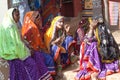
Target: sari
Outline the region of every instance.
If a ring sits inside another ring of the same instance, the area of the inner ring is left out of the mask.
[[[37,79],[43,80],[47,78],[48,79],[50,79],[50,74],[48,74],[46,67],[45,68],[43,64],[40,59],[39,64],[31,57],[30,52],[27,47],[26,47],[22,41],[18,30],[17,25],[14,20],[12,15],[14,8],[10,8],[12,9],[9,9],[5,16],[1,26],[0,27],[0,49],[1,47],[0,53],[0,57],[6,61],[7,62],[8,60],[8,68],[10,69],[8,73],[9,74],[8,77],[10,80],[39,80]],[[40,69],[39,66],[40,66],[43,65]],[[5,74],[6,76],[8,75],[6,74]],[[5,69],[1,70],[2,71]],[[3,80],[5,79],[0,79]],[[6,78],[5,80],[7,80]],[[34,75],[35,74],[37,75]]]
[[[70,47],[75,46],[75,42],[76,43],[71,35],[67,35],[67,37],[64,32],[64,30],[60,32],[56,33],[56,25],[57,21],[63,18],[63,16],[59,16],[55,17],[51,23],[51,26],[49,27],[44,35],[45,45],[47,46],[48,50],[52,51],[51,52],[51,55],[56,63],[57,60],[59,56],[60,58],[60,62],[62,66],[63,67],[64,67],[71,63],[72,61],[71,62],[70,57],[71,53],[69,53],[70,51]],[[65,35],[65,36],[64,40],[62,41],[60,45],[55,44],[51,44],[51,42],[55,39],[57,35],[61,35],[59,36],[63,35],[61,36]]]
[[[118,47],[108,29],[108,31],[105,30],[107,30],[106,28],[107,26],[102,24],[98,24],[98,27],[96,29],[95,35],[90,38],[89,37],[89,42],[90,40],[91,44],[87,44],[84,42],[82,42],[80,50],[80,70],[77,74],[75,78],[77,80],[91,80],[91,77],[92,73],[98,73],[98,75],[96,77],[99,79],[106,80],[106,76],[111,74],[116,73],[120,71],[119,68],[119,60],[118,62],[119,52]],[[109,44],[109,47],[108,46],[103,46],[104,43],[104,45]],[[109,32],[109,35],[109,36],[108,35],[108,34],[104,34]],[[113,50],[112,49],[115,47],[117,48]],[[112,51],[109,50],[109,48],[110,48]],[[105,39],[107,38],[109,39],[110,40]],[[114,43],[114,45],[111,44]],[[116,56],[114,55],[117,54]],[[96,39],[95,37],[96,35]],[[87,38],[86,36],[85,38]],[[106,40],[106,42],[104,41]],[[111,48],[112,46],[113,48]],[[111,37],[109,38],[108,37]]]
[[[55,62],[60,55],[61,50],[62,51],[65,52],[65,50],[61,45],[59,46],[55,45],[57,44],[52,45],[51,43],[52,39],[53,41],[56,36],[56,25],[57,21],[63,18],[63,16],[59,16],[55,17],[51,23],[50,27],[49,27],[44,35],[44,40],[45,44],[49,51],[51,51],[51,55],[54,59]],[[60,34],[64,34],[61,30]],[[62,43],[62,42],[61,41],[61,43]]]
[[[78,54],[80,50],[80,46],[84,39],[84,37],[88,27],[87,28],[88,21],[87,23],[87,19],[83,18],[79,23],[79,26],[76,32],[76,40],[77,42],[76,47]]]
[[[66,51],[66,53],[61,53],[61,62],[63,67],[67,66],[68,65],[76,62],[77,60],[76,56],[77,54],[75,52],[76,46],[76,42],[72,36],[70,35],[66,35],[66,37],[62,44],[63,48],[64,47]]]
[[[37,12],[35,11],[29,11],[31,12],[27,12],[24,18],[24,23],[21,31],[22,33],[22,38],[24,39],[25,43],[28,43],[26,44],[31,50],[32,52],[33,50],[33,58],[35,58],[38,57],[38,60],[36,58],[36,61],[39,61],[39,60],[44,61],[42,62],[46,65],[49,72],[50,73],[52,74],[50,75],[55,75],[54,61],[53,60],[51,56],[47,53],[42,50],[47,48],[45,47],[44,42],[42,38],[43,35],[41,33],[43,32],[40,32],[38,28],[32,18],[33,14]],[[39,58],[43,58],[43,60],[39,59]],[[40,57],[37,56],[41,55],[41,57]],[[37,54],[34,54],[35,53]]]

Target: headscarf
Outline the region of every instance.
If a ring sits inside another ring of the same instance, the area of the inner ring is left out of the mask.
[[[17,25],[14,20],[12,15],[14,8],[10,8],[12,9],[9,9],[5,15],[5,16],[1,25],[0,26],[0,57],[7,60],[11,60],[19,58],[20,59],[24,59],[28,57],[30,55],[28,50],[25,46],[23,42],[22,43],[21,38],[18,30]]]
[[[54,38],[56,33],[55,34],[56,30],[56,25],[57,21],[63,18],[63,16],[58,16],[56,17],[52,20],[52,21],[51,25],[48,29],[44,35],[44,40],[45,44],[48,49],[49,51],[50,49],[50,43],[53,38]]]
[[[22,31],[22,37],[28,44],[27,45],[34,50],[40,50],[40,48],[44,49],[45,47],[43,41],[41,37],[43,35],[41,35],[37,26],[34,21],[35,21],[36,16],[40,15],[41,14],[37,13],[37,11],[29,11],[31,12],[27,12],[24,18],[24,23],[22,29],[21,33]]]

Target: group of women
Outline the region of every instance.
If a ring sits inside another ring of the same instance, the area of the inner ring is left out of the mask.
[[[119,61],[120,53],[119,48],[111,33],[109,29],[108,30],[109,25],[107,25],[104,21],[102,17],[99,17],[101,18],[91,20],[90,18],[89,20],[83,19],[81,20],[80,25],[77,31],[78,36],[81,43],[80,44],[80,55],[79,59],[80,65],[78,72],[75,78],[77,80],[106,80],[106,76],[111,74],[116,73],[120,71],[119,68]],[[86,28],[87,26],[87,30]]]
[[[67,66],[68,64],[73,63],[78,60],[78,58],[74,56],[70,56],[74,54],[74,53],[76,45],[76,42],[73,37],[69,32],[70,28],[69,24],[64,25],[64,17],[62,16],[56,16],[52,21],[50,27],[45,31],[47,32],[43,32],[42,21],[42,17],[39,13],[38,11],[30,11],[25,14],[23,23],[22,28],[21,30],[18,30],[18,24],[20,16],[19,14],[19,10],[15,8],[10,8],[5,15],[5,16],[1,25],[0,26],[0,80],[9,80],[7,79],[14,80],[57,80],[63,76],[62,72],[61,72],[63,67]],[[78,36],[80,44],[80,50],[78,50],[80,53],[79,61],[80,63],[80,67],[76,76],[75,77],[76,80],[89,80],[92,78],[96,80],[99,79],[104,80],[106,75],[107,75],[111,74],[115,72],[119,72],[118,59],[119,61],[120,54],[118,46],[109,30],[101,17],[97,20],[92,20],[89,25],[87,21],[87,27],[85,27],[86,20],[85,19],[80,21],[80,26],[77,31]]]
[[[55,17],[51,23],[50,27],[48,28],[46,32],[42,32],[42,20],[41,16],[38,11],[30,11],[25,14],[23,23],[22,28],[20,31],[18,28],[18,24],[20,16],[19,14],[19,10],[15,8],[10,8],[5,15],[5,16],[1,25],[0,26],[0,60],[2,64],[0,64],[3,67],[0,67],[0,74],[1,72],[0,79],[3,80],[9,80],[7,79],[14,80],[51,80],[60,78],[63,76],[61,71],[63,67],[64,67],[71,63],[70,54],[75,50],[71,50],[70,48],[71,46],[75,46],[75,42],[73,38],[69,33],[69,26],[65,26],[64,28],[64,18],[63,16],[59,16]]]

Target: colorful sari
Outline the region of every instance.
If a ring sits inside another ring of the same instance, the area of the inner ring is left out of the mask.
[[[93,72],[98,73],[98,75],[96,77],[99,79],[106,80],[106,76],[120,71],[119,69],[119,65],[118,56],[116,56],[116,58],[112,55],[118,54],[119,56],[119,51],[117,51],[117,48],[118,50],[117,46],[113,46],[117,43],[114,42],[114,39],[111,35],[112,39],[107,40],[109,41],[107,42],[105,35],[107,36],[108,35],[103,33],[107,33],[106,29],[105,28],[106,26],[99,25],[97,29],[96,30],[95,36],[96,36],[98,40],[95,40],[94,36],[89,39],[91,42],[91,44],[87,44],[84,42],[82,42],[80,52],[80,70],[77,74],[75,78],[77,80],[91,80],[91,76]],[[104,44],[109,42],[109,46],[114,47],[116,47],[116,50],[116,51],[114,50],[110,52],[109,51],[109,49],[107,49],[111,47],[108,47],[108,48],[104,46],[102,48],[103,43]],[[108,53],[104,53],[104,51],[107,51]],[[110,44],[114,43],[114,45],[112,45]],[[110,41],[108,40],[112,40]],[[106,39],[106,42],[105,41]],[[112,52],[114,53],[111,53]]]
[[[54,18],[52,22],[50,27],[49,27],[44,36],[44,38],[47,48],[51,51],[51,55],[54,59],[55,63],[58,58],[60,55],[61,60],[60,58],[61,61],[60,61],[63,67],[64,67],[69,64],[71,63],[70,56],[70,52],[69,54],[70,49],[68,49],[72,46],[75,46],[75,42],[76,43],[73,38],[73,37],[69,35],[65,37],[65,38],[62,42],[60,46],[59,44],[59,46],[55,44],[53,46],[51,43],[52,39],[53,41],[54,39],[55,38],[57,33],[56,32],[56,22],[64,17],[61,16],[58,16]],[[65,34],[63,33],[62,33],[60,34]]]
[[[22,29],[21,33],[22,31],[22,37],[27,44],[26,44],[33,52],[33,58],[39,57],[37,58],[39,59],[35,61],[37,61],[42,60],[38,58],[43,58],[43,63],[45,63],[47,67],[49,72],[53,75],[55,74],[54,62],[52,58],[49,54],[44,52],[44,51],[41,50],[45,49],[46,49],[46,48],[43,41],[42,36],[44,35],[40,34],[43,32],[40,32],[38,28],[32,19],[33,13],[37,13],[34,11],[29,11],[31,12],[27,12],[24,19],[24,23]],[[41,55],[41,57],[35,56],[37,55]],[[37,54],[34,54],[35,53]]]
[[[54,18],[52,22],[50,27],[49,27],[44,35],[44,38],[45,44],[47,47],[50,52],[51,50],[51,55],[54,59],[55,62],[60,54],[60,51],[62,51],[62,49],[64,53],[65,51],[64,52],[65,49],[61,46],[57,46],[56,44],[52,45],[51,46],[51,42],[56,36],[55,37],[56,33],[56,22],[64,17],[61,16],[58,16]]]
[[[75,49],[76,43],[76,42],[72,36],[71,35],[67,35],[65,39],[62,44],[63,48],[64,47],[66,51],[66,53],[61,53],[61,62],[63,66],[64,67],[68,65],[69,64],[75,63],[77,60],[76,59],[78,58],[75,58],[75,53],[76,55],[75,51],[76,47]]]
[[[19,32],[17,28],[17,24],[15,22],[13,18],[12,13],[14,9],[15,8],[11,8],[11,10],[10,8],[5,16],[1,26],[0,27],[0,49],[1,47],[0,53],[0,57],[3,59],[8,60],[9,64],[7,67],[6,65],[7,69],[10,68],[9,72],[8,72],[10,80],[36,80],[41,79],[39,80],[51,79],[51,77],[46,67],[41,60],[43,59],[40,59],[40,61],[37,61],[30,56],[30,52],[26,46],[24,44],[21,39]],[[7,76],[7,72],[5,75]],[[5,69],[1,70],[2,71]],[[3,80],[5,79],[0,79]]]

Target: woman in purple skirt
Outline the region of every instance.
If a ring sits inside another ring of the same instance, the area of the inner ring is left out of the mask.
[[[102,18],[97,19],[99,20],[94,20],[90,23],[89,27],[89,31],[87,33],[84,38],[84,40],[81,45],[80,52],[80,67],[79,71],[76,76],[75,79],[78,80],[89,80],[93,79],[95,80],[99,79],[101,80],[105,80],[107,75],[109,75],[113,73],[119,72],[120,71],[119,69],[118,60],[120,56],[120,54],[118,46],[108,28],[107,29],[107,25],[104,23]]]
[[[0,71],[0,80],[9,80],[7,79],[14,80],[51,80],[52,78],[48,71],[48,70],[45,64],[43,59],[39,53],[39,56],[35,55],[38,57],[33,58],[31,55],[30,51],[28,49],[24,44],[21,39],[21,38],[17,25],[18,22],[20,17],[19,12],[19,10],[14,8],[10,8],[5,15],[5,16],[1,25],[0,26],[0,62],[5,64],[0,64],[0,69],[3,69],[1,70]],[[33,54],[37,54],[37,52],[36,52]],[[8,62],[10,64],[7,64],[7,60]],[[9,71],[6,71],[7,70]]]

